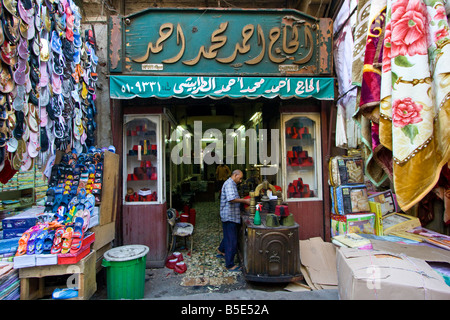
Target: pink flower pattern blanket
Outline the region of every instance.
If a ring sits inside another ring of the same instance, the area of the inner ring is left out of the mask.
[[[393,152],[393,180],[399,206],[404,210],[408,210],[432,190],[438,180],[441,169],[450,159],[450,43],[449,26],[445,10],[445,0],[386,0],[386,22],[383,52],[380,99],[380,142]]]

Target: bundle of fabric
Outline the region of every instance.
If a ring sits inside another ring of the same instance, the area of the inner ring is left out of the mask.
[[[20,296],[20,283],[19,274],[18,270],[13,269],[13,264],[11,263],[0,262],[0,300],[19,300]]]

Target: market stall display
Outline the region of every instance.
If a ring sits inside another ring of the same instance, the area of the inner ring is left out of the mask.
[[[4,225],[21,226],[26,230],[22,233],[14,261],[16,267],[34,266],[38,264],[36,256],[34,261],[31,257],[21,258],[23,256],[47,254],[58,255],[58,259],[44,259],[49,264],[54,264],[64,262],[65,254],[74,254],[76,262],[90,252],[90,245],[95,240],[95,236],[87,230],[99,223],[93,224],[90,219],[96,215],[95,207],[101,196],[101,190],[103,171],[104,152],[98,149],[90,148],[90,152],[78,154],[74,152],[62,154],[60,160],[52,166],[47,193],[45,200],[45,206],[37,208],[34,213],[29,213],[25,216],[20,215],[4,221]]]
[[[97,110],[95,104],[98,61],[94,31],[81,25],[81,10],[73,0],[47,1],[20,0],[16,1],[2,1],[1,55],[0,68],[1,75],[0,88],[0,173],[2,189],[11,187],[9,197],[1,198],[3,209],[13,214],[2,215],[2,243],[0,244],[2,259],[14,260],[14,269],[27,270],[29,274],[34,274],[31,267],[78,263],[89,254],[93,255],[89,263],[95,269],[95,250],[105,246],[111,238],[111,227],[102,228],[113,221],[113,207],[109,197],[102,202],[103,167],[105,150],[95,149],[96,114]],[[110,182],[117,178],[112,167],[107,175]],[[99,243],[94,247],[96,229],[99,231]],[[27,287],[28,283],[24,274],[23,284]],[[100,205],[105,213],[100,215]],[[87,297],[86,292],[78,297]],[[44,170],[47,163],[48,173]]]
[[[20,226],[26,229],[18,237],[9,239],[14,245],[6,243],[0,243],[1,252],[10,252],[15,249],[13,261],[13,268],[18,269],[22,288],[21,299],[32,299],[42,297],[47,290],[45,279],[50,276],[68,277],[71,273],[60,266],[77,264],[80,268],[78,293],[73,299],[87,299],[96,291],[96,264],[105,251],[109,249],[114,236],[115,217],[113,207],[114,198],[111,189],[116,187],[118,182],[118,171],[117,166],[118,156],[107,149],[98,149],[91,147],[88,153],[77,154],[75,151],[67,153],[57,152],[55,161],[51,167],[52,174],[49,179],[49,186],[42,206],[35,206],[21,213],[3,220],[2,225],[5,230],[18,230]],[[69,293],[58,287],[59,291],[55,292],[54,299],[69,298],[75,294],[73,290]],[[102,198],[102,186],[104,180],[108,182],[107,190],[108,194]],[[39,291],[33,291],[36,280]]]
[[[2,183],[8,181],[18,170],[29,171],[35,162],[39,162],[58,150],[65,150],[70,145],[80,153],[95,143],[94,135],[96,128],[95,116],[97,112],[95,104],[97,75],[96,70],[98,59],[95,52],[96,46],[93,30],[81,30],[81,11],[72,0],[36,3],[30,0],[21,0],[17,2],[3,2],[3,17],[2,22],[5,35],[1,44],[1,53],[0,70],[1,74],[0,97],[0,106],[2,127],[0,135],[0,160]]]

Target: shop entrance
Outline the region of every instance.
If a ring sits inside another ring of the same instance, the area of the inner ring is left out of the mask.
[[[181,163],[176,163],[173,158],[174,152],[165,158],[170,181],[166,184],[168,207],[176,208],[181,221],[191,221],[194,225],[194,243],[193,252],[189,253],[190,245],[185,238],[177,237],[175,251],[180,251],[190,259],[184,279],[185,285],[192,285],[202,277],[212,285],[217,285],[236,282],[236,274],[226,271],[223,259],[218,258],[216,250],[222,238],[222,228],[219,211],[219,195],[221,187],[232,171],[238,169],[244,173],[244,182],[237,187],[242,198],[246,196],[261,182],[260,169],[254,167],[253,148],[259,151],[257,134],[254,138],[249,133],[244,145],[238,145],[239,133],[243,131],[258,133],[259,129],[279,129],[279,100],[220,99],[222,100],[206,99],[191,99],[174,100],[172,105],[166,110],[176,125],[171,131],[170,141],[166,153],[178,147]],[[266,177],[275,184],[277,180],[277,174]],[[190,147],[184,148],[183,142],[190,143]],[[219,133],[222,137],[222,148],[218,138]],[[230,160],[230,150],[234,151]],[[190,151],[190,155],[185,153]]]

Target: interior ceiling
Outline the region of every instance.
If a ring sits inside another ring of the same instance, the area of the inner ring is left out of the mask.
[[[201,121],[202,125],[202,131],[213,128],[221,130],[223,133],[227,129],[236,129],[243,124],[246,124],[255,112],[262,111],[269,106],[278,106],[277,101],[272,100],[266,101],[263,99],[251,100],[241,99],[237,100],[225,98],[219,100],[215,100],[207,98],[203,99],[191,99],[189,98],[177,101],[173,101],[173,105],[169,109],[179,125],[185,126],[189,131],[193,132],[194,128],[194,121]]]

